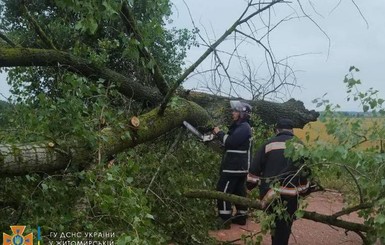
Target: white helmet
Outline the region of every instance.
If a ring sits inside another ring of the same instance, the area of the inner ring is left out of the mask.
[[[246,103],[236,100],[232,101],[230,101],[230,103],[231,109],[236,111],[240,112],[240,114],[242,118],[246,115],[250,115],[250,114],[252,111],[252,106]]]

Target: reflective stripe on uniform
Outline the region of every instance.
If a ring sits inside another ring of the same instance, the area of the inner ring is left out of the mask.
[[[223,145],[225,145],[225,143],[229,135],[227,133],[225,136],[224,134],[223,141]]]
[[[227,150],[226,153],[235,153],[244,154],[249,152],[246,150]]]
[[[231,214],[232,210],[227,210],[226,207],[226,201],[223,200],[223,210],[219,210],[219,213],[222,214]],[[226,184],[223,192],[226,193],[229,185],[230,181],[226,181],[228,182]]]
[[[247,166],[248,171],[250,169],[251,159],[251,150],[252,142],[252,138],[249,138],[249,142],[248,155],[248,161],[247,159],[248,163],[247,161],[248,167]]]
[[[229,173],[248,173],[248,170],[222,170],[222,172]]]
[[[267,144],[265,147],[265,153],[267,153],[273,150],[287,149],[286,148],[285,142],[274,142]]]

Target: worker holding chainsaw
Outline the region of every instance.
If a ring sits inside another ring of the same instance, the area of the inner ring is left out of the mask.
[[[251,159],[251,142],[252,132],[250,124],[250,116],[252,108],[249,104],[239,101],[230,101],[230,105],[232,110],[232,123],[227,134],[222,131],[217,127],[213,128],[213,132],[222,143],[225,150],[222,160],[220,170],[220,177],[217,184],[216,190],[225,193],[234,194],[239,196],[246,197],[246,181]],[[231,203],[223,200],[217,200],[218,214],[217,228],[222,229],[230,228],[230,224],[234,223],[242,225],[246,225],[247,213],[247,207],[240,205],[236,205],[236,213],[233,217],[232,207]]]
[[[250,172],[247,178],[247,188],[250,190],[259,185],[259,191],[262,207],[269,212],[274,212],[274,207],[280,203],[284,205],[287,212],[287,217],[282,217],[282,214],[278,214],[275,218],[275,227],[272,233],[272,245],[284,245],[288,243],[294,218],[294,214],[297,209],[298,201],[298,197],[303,194],[308,193],[309,189],[309,182],[307,179],[310,174],[309,170],[304,171],[304,158],[297,161],[293,161],[289,158],[285,157],[284,152],[286,148],[286,141],[293,139],[293,122],[289,119],[280,119],[276,126],[276,136],[272,138],[262,145],[258,151],[257,151],[250,167]],[[293,142],[295,148],[304,146],[301,143],[297,143]]]

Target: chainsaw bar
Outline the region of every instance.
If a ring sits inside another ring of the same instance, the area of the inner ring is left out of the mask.
[[[204,142],[211,141],[215,138],[214,134],[203,134],[199,132],[196,128],[187,122],[185,121],[183,121],[184,126],[191,132],[196,136],[202,141]]]

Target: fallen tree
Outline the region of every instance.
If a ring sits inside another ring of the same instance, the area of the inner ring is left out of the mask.
[[[213,44],[208,48],[204,54],[181,75],[173,84],[165,78],[158,63],[143,42],[143,35],[140,31],[131,8],[124,1],[119,7],[119,14],[120,20],[124,25],[125,30],[120,30],[128,36],[127,40],[136,41],[140,45],[134,45],[144,63],[144,68],[149,72],[154,84],[142,84],[136,75],[124,75],[110,68],[97,60],[88,59],[72,53],[70,47],[65,51],[60,50],[59,46],[45,33],[44,29],[30,12],[30,8],[40,11],[40,7],[22,5],[22,14],[31,26],[33,31],[41,40],[44,48],[22,47],[14,43],[4,35],[0,36],[10,47],[0,47],[0,67],[56,67],[61,70],[69,71],[93,81],[101,79],[107,84],[113,83],[120,93],[137,102],[144,102],[154,108],[150,112],[137,116],[142,122],[140,128],[133,129],[128,125],[120,131],[109,131],[105,128],[100,133],[105,142],[109,145],[108,149],[87,149],[87,147],[76,145],[70,145],[65,142],[40,142],[5,145],[0,146],[0,157],[1,174],[22,174],[32,172],[51,171],[65,168],[69,162],[77,162],[81,166],[83,162],[90,162],[94,151],[99,151],[106,157],[141,143],[150,141],[181,125],[184,120],[204,126],[208,119],[203,108],[212,113],[214,104],[218,108],[228,108],[228,98],[218,97],[213,95],[203,94],[197,98],[187,98],[202,106],[200,108],[194,104],[183,102],[177,107],[170,109],[169,102],[176,90],[196,67],[211,54],[215,51],[220,44],[240,26],[246,23],[254,17],[283,1],[279,0],[266,4],[257,9],[247,12],[254,6],[253,2],[248,3],[245,10],[227,31]],[[279,117],[293,118],[296,127],[302,127],[308,122],[316,120],[318,116],[316,112],[306,110],[302,103],[291,100],[282,104],[264,101],[257,101],[249,102],[255,107],[254,112],[260,116],[266,124],[274,124]],[[122,132],[132,136],[128,142],[120,142]],[[39,86],[39,79],[34,86]],[[222,119],[226,113],[221,112]],[[172,84],[170,89],[168,84]],[[203,95],[207,99],[202,99]],[[93,45],[92,39],[90,45]]]
[[[123,123],[123,127],[101,127],[96,129],[100,140],[96,147],[90,147],[87,143],[70,143],[62,140],[5,144],[0,144],[0,175],[5,176],[22,175],[36,173],[53,174],[73,165],[85,168],[101,159],[105,160],[138,145],[155,141],[160,136],[165,135],[182,125],[182,121],[186,120],[196,126],[205,127],[209,121],[225,124],[229,99],[239,98],[217,96],[210,94],[180,91],[177,90],[189,76],[209,55],[213,55],[218,63],[215,69],[224,65],[218,57],[218,48],[223,41],[229,38],[232,33],[244,34],[240,27],[247,26],[250,20],[275,5],[286,2],[282,0],[267,2],[247,1],[244,13],[218,39],[210,45],[206,42],[207,49],[198,60],[183,72],[181,71],[183,56],[176,51],[185,40],[172,40],[162,28],[167,1],[134,1],[133,6],[129,6],[124,1],[112,6],[109,1],[104,1],[101,7],[93,1],[84,5],[77,2],[65,1],[46,2],[42,1],[31,2],[20,11],[18,2],[9,0],[1,2],[5,17],[9,22],[1,23],[0,42],[0,68],[10,68],[16,85],[21,85],[26,82],[31,84],[31,90],[26,89],[21,102],[29,101],[35,106],[40,106],[36,90],[42,94],[54,91],[53,95],[60,98],[63,87],[57,88],[51,84],[70,83],[57,74],[74,74],[85,79],[80,82],[94,83],[101,80],[106,87],[110,85],[131,102],[141,106],[138,114],[131,112]],[[302,128],[306,123],[317,120],[318,112],[306,110],[303,103],[292,99],[286,102],[280,103],[256,99],[248,102],[253,106],[253,110],[266,124],[274,124],[279,117],[292,118],[296,127]],[[103,216],[103,212],[113,211],[114,219],[122,212],[127,215],[131,213],[129,207],[112,209],[102,205],[106,203],[114,207],[114,198],[124,196],[122,204],[136,203],[129,193],[132,180],[126,176],[113,184],[106,179],[107,199],[92,199],[99,190],[96,184],[105,176],[96,176],[90,186],[80,191],[76,185],[69,189],[81,194],[92,191],[90,204],[101,205],[97,208],[89,207],[90,213],[97,212]],[[306,213],[304,217],[317,221],[334,225],[360,233],[370,231],[370,227],[360,224],[354,224],[338,219],[338,214],[328,217],[314,213]],[[190,192],[185,194],[192,197],[221,198],[236,202],[244,202],[255,208],[261,207],[257,202],[230,196],[221,196],[217,193]],[[265,55],[270,57],[268,69],[272,71],[270,82],[277,80],[277,67],[279,63],[267,49]],[[165,160],[161,159],[150,184],[157,175]],[[251,38],[257,45],[266,49],[262,42],[264,35],[261,39]],[[116,191],[115,184],[123,183],[122,192]],[[133,124],[130,120],[130,116],[135,116],[139,119]],[[0,204],[13,203],[8,200],[0,200]],[[124,218],[122,227],[127,230],[127,222]],[[82,105],[86,107],[92,105],[92,100]],[[155,4],[154,8],[146,8],[146,4]],[[134,15],[138,9],[143,11],[137,13],[138,22]],[[281,80],[275,90],[285,83]],[[107,221],[108,227],[113,223],[112,219]],[[226,66],[223,71],[230,77]],[[91,97],[96,97],[101,95],[91,93]],[[54,206],[49,203],[51,207],[45,208],[44,212]],[[33,199],[27,204],[32,207]],[[37,187],[46,179],[42,178]],[[16,182],[23,177],[15,177]],[[59,195],[60,200],[67,198]],[[55,68],[54,72],[46,68]],[[51,123],[60,123],[60,119]],[[152,193],[163,202],[156,193]],[[87,213],[80,217],[89,217]],[[27,196],[34,196],[29,191]],[[71,212],[76,212],[76,205]],[[266,35],[272,30],[268,28]],[[126,106],[122,103],[117,106]]]
[[[25,144],[10,144],[0,145],[0,175],[19,175],[36,172],[42,172],[47,173],[66,168],[70,163],[84,167],[95,157],[93,152],[96,150],[100,151],[103,156],[108,157],[145,142],[151,141],[164,134],[180,126],[185,119],[195,125],[204,125],[209,119],[207,112],[201,107],[194,103],[183,99],[179,99],[177,107],[167,107],[164,116],[158,116],[156,108],[145,114],[138,116],[139,124],[134,126],[128,121],[125,128],[105,128],[100,132],[101,144],[99,149],[93,149],[85,148],[81,145],[69,145],[65,142],[49,142]],[[120,137],[127,133],[131,136],[127,138]]]
[[[303,102],[293,99],[281,103],[262,100],[245,100],[241,98],[231,98],[220,96],[211,95],[206,93],[201,93],[192,91],[188,91],[182,96],[200,105],[207,110],[209,114],[215,121],[224,123],[226,122],[225,117],[230,114],[229,101],[232,100],[242,100],[250,104],[253,108],[253,114],[257,115],[263,122],[269,125],[273,125],[277,122],[279,118],[290,118],[293,122],[295,128],[303,128],[307,123],[316,121],[319,116],[319,113],[313,110],[306,109]]]
[[[90,149],[83,146],[75,145],[68,145],[68,143],[60,141],[54,143],[53,141],[17,144],[0,144],[0,175],[20,175],[35,172],[43,172],[48,173],[68,167],[69,163],[75,164],[84,167],[94,156],[94,151],[99,151],[104,157],[108,157],[133,147],[139,144],[151,141],[164,134],[178,127],[181,127],[183,121],[187,121],[198,127],[205,127],[210,118],[208,112],[217,111],[224,108],[228,108],[228,98],[218,98],[214,96],[206,94],[199,94],[217,101],[216,102],[207,104],[202,100],[195,101],[201,104],[200,106],[194,102],[179,98],[177,106],[171,107],[167,107],[165,113],[161,116],[157,114],[158,108],[138,116],[140,124],[136,127],[127,122],[125,127],[117,129],[111,128],[105,128],[100,132],[101,144],[100,148],[96,149]],[[250,103],[255,106],[254,110],[267,124],[273,124],[277,121],[265,118],[278,118],[284,115],[294,120],[297,127],[302,127],[303,124],[317,119],[317,113],[306,110],[301,102],[291,100],[282,104],[265,101],[254,101]],[[127,139],[120,137],[128,133],[131,136]],[[222,118],[227,116],[225,112],[218,115]],[[258,107],[263,105],[264,110],[260,112]],[[265,109],[270,107],[270,111]],[[282,114],[282,109],[286,114]]]

